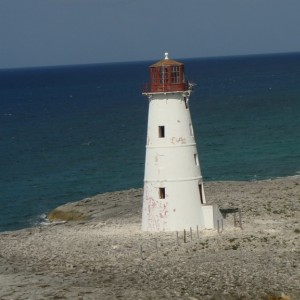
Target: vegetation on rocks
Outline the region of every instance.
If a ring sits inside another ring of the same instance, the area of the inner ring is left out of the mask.
[[[59,209],[55,209],[48,214],[48,219],[50,222],[57,221],[81,221],[86,220],[86,216],[84,216],[81,212],[73,210],[68,211],[64,211]]]

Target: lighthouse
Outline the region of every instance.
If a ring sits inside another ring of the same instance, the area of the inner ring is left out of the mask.
[[[184,64],[168,58],[168,53],[165,53],[165,58],[150,66],[150,83],[143,86],[143,95],[147,96],[149,103],[146,149],[142,219],[142,231],[174,231],[192,228],[207,229],[217,228],[217,222],[223,220],[217,205],[207,205],[203,185],[203,180],[200,169],[200,165],[190,112],[189,100],[194,86],[185,80]]]

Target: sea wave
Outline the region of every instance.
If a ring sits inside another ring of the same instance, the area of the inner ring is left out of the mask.
[[[47,217],[47,214],[45,213],[40,214],[37,218],[38,219],[34,222],[35,224],[33,225],[38,226],[47,226],[51,224]]]

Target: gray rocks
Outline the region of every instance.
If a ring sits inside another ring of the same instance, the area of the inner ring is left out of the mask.
[[[299,207],[300,178],[283,179],[252,182],[212,182],[206,184],[206,196],[209,201],[218,203],[222,208],[238,207],[242,209],[243,230],[234,227],[232,215],[226,218],[226,225],[222,234],[209,230],[200,232],[198,239],[194,228],[193,241],[187,236],[187,243],[182,242],[182,233],[179,233],[179,245],[177,245],[176,233],[146,233],[140,231],[141,205],[142,189],[98,195],[79,202],[66,204],[57,209],[65,215],[81,216],[78,221],[74,219],[64,223],[0,234],[0,299],[183,299],[290,299],[300,299],[299,281],[300,233]],[[142,244],[142,257],[140,250]]]

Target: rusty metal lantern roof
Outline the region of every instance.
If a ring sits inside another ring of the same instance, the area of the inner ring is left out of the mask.
[[[182,65],[184,64],[177,61],[169,59],[165,59],[160,61],[159,61],[154,64],[150,65],[150,67],[154,67],[167,66],[171,66],[175,65],[176,66]]]
[[[172,60],[168,58],[168,52],[166,52],[165,55],[165,59],[157,62],[154,64],[150,65],[150,68],[154,67],[169,66],[179,66],[184,64],[177,61],[173,60]]]

